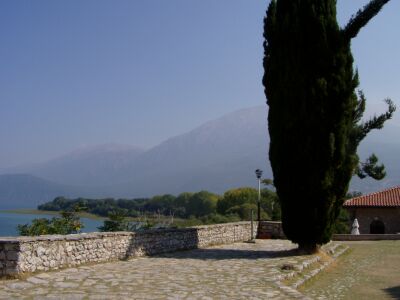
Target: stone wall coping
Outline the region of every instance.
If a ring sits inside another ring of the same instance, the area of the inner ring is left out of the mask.
[[[135,232],[128,232],[124,231],[114,232],[98,232],[84,233],[64,235],[52,235],[30,236],[6,237],[0,237],[0,243],[21,243],[41,241],[75,241],[85,239],[97,239],[105,237],[122,236],[148,235],[158,235],[161,233],[167,234],[189,232],[194,232],[203,229],[209,229],[210,227],[219,228],[230,226],[237,226],[249,224],[251,223],[248,221],[244,221],[240,222],[206,225],[196,226],[184,228],[171,228],[149,229],[141,231]],[[257,225],[255,221],[255,226]]]
[[[261,220],[260,223],[275,224],[279,225],[283,223],[280,221],[273,221],[263,220],[265,221]]]
[[[248,221],[241,221],[239,222],[224,223],[216,224],[206,225],[192,226],[194,227],[181,228],[184,229],[192,228],[199,229],[205,229],[211,227],[209,226],[218,227],[235,226],[237,226],[249,224],[252,222]],[[257,221],[254,221],[254,224],[257,225]]]
[[[358,235],[344,234],[334,234],[332,238],[332,240],[341,241],[353,241],[374,240],[400,240],[400,233],[396,233],[398,234],[362,234]]]

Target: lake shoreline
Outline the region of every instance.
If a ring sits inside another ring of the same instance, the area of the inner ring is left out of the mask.
[[[7,213],[22,214],[26,214],[33,215],[31,214],[38,215],[46,215],[59,216],[60,212],[61,211],[49,211],[34,209],[30,208],[28,209],[0,209],[0,213]],[[77,213],[79,217],[93,220],[97,220],[102,221],[106,219],[108,219],[107,218],[84,212],[81,212]]]
[[[30,224],[35,219],[43,218],[50,219],[55,217],[59,217],[59,213],[54,211],[50,212],[44,211],[40,211],[33,209],[22,209],[12,210],[0,210],[0,237],[12,237],[19,236],[18,227],[19,225]],[[86,233],[95,232],[99,232],[99,227],[103,225],[103,219],[99,218],[88,218],[86,214],[80,214],[80,219],[83,224],[82,232]]]

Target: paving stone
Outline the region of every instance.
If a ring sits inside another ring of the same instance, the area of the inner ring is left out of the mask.
[[[2,285],[0,280],[0,299],[7,299],[18,298],[22,293],[24,297],[32,299],[205,299],[297,299],[304,296],[296,290],[278,283],[288,274],[280,269],[283,264],[291,264],[299,266],[309,263],[313,256],[295,256],[293,250],[296,246],[288,241],[280,240],[257,240],[256,244],[240,243],[172,253],[154,256],[74,268],[39,274],[23,280],[9,281]]]
[[[35,276],[35,277],[40,278],[47,278],[45,279],[51,278],[51,275],[48,273],[41,273],[36,275]]]
[[[40,278],[34,277],[30,277],[26,279],[26,281],[34,284],[46,284],[49,282],[45,280]]]
[[[25,281],[21,281],[17,282],[11,283],[7,285],[8,288],[13,290],[26,289],[33,287],[34,286],[30,283]]]
[[[79,285],[76,283],[66,281],[64,282],[57,282],[53,284],[53,287],[58,288],[77,288]]]

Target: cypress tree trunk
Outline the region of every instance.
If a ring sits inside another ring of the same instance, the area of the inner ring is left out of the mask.
[[[336,220],[351,178],[355,172],[377,178],[384,176],[384,166],[376,166],[377,160],[360,165],[356,151],[359,143],[371,129],[382,128],[384,122],[391,117],[396,107],[388,100],[389,108],[388,112],[367,122],[359,124],[365,108],[365,98],[361,91],[358,98],[355,90],[358,85],[358,76],[353,70],[353,59],[350,47],[351,38],[355,37],[359,31],[389,0],[381,1],[374,0],[355,16],[344,29],[339,28],[336,17],[336,0],[272,0],[269,6],[264,25],[265,49],[264,66],[265,71],[263,82],[269,107],[268,122],[270,138],[270,146],[269,155],[274,177],[274,184],[281,202],[283,227],[286,236],[306,252],[315,252],[319,246],[331,240],[332,225]]]

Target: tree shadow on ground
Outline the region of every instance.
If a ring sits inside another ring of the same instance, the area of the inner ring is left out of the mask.
[[[211,260],[218,260],[241,259],[246,259],[253,260],[257,259],[274,258],[279,258],[295,256],[301,255],[296,249],[276,251],[260,250],[229,249],[195,249],[190,251],[181,251],[161,254],[157,255],[153,255],[153,257],[165,257],[177,259],[188,259]]]
[[[386,293],[390,295],[392,299],[400,299],[400,286],[393,286],[395,287],[391,287],[389,288],[383,289]]]

